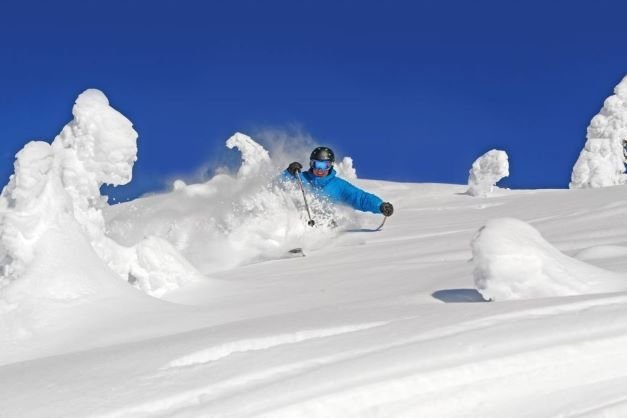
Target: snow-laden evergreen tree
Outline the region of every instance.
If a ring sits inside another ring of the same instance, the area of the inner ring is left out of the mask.
[[[509,176],[509,165],[507,153],[501,150],[492,149],[475,160],[469,172],[468,184],[469,188],[467,194],[474,196],[486,197],[494,188],[497,182],[503,178]]]
[[[572,171],[570,188],[591,188],[611,186],[625,184],[626,180],[625,167],[624,142],[627,138],[627,75],[614,89],[615,94],[607,98],[600,112],[593,117],[587,129],[587,140]]]
[[[4,289],[25,275],[36,259],[63,265],[62,259],[71,261],[77,251],[97,255],[108,269],[148,294],[159,296],[188,282],[202,279],[202,275],[165,239],[147,234],[143,239],[131,246],[121,245],[107,235],[103,210],[107,205],[107,199],[99,193],[103,184],[124,185],[131,181],[133,166],[137,158],[137,134],[130,120],[113,108],[104,93],[95,89],[88,89],[79,95],[72,109],[74,119],[66,125],[50,144],[44,141],[31,141],[16,155],[15,172],[0,195],[0,289]],[[49,245],[50,235],[62,230],[63,242],[58,245]],[[55,252],[41,250],[47,243]],[[78,280],[76,287],[82,289]]]

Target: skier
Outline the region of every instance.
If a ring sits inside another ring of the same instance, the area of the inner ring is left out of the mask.
[[[304,173],[301,171],[303,167],[299,162],[292,162],[283,173],[282,178],[290,180],[299,175],[303,184],[313,190],[314,193],[328,198],[332,201],[350,206],[355,209],[366,212],[381,213],[387,217],[391,216],[394,211],[393,205],[389,202],[385,202],[377,196],[362,190],[343,179],[336,176],[336,172],[333,166],[335,160],[335,156],[332,150],[327,147],[317,147],[312,152],[310,156],[310,169]]]

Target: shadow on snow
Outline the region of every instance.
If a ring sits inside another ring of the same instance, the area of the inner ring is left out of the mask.
[[[467,303],[486,302],[490,302],[484,299],[482,295],[475,289],[446,289],[444,290],[439,290],[432,293],[432,297],[446,303]]]

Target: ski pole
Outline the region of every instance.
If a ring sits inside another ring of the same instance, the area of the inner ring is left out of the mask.
[[[297,176],[296,174],[301,191],[302,192],[305,205],[307,212],[309,218],[308,225],[312,227],[315,225],[315,221],[312,219],[305,192],[304,187],[302,181],[300,177],[300,170],[297,170]]]
[[[376,231],[380,231],[383,227],[385,224],[388,217],[384,215],[384,218],[382,222],[375,230]]]

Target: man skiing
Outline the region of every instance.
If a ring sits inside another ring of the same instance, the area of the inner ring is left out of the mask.
[[[317,147],[312,152],[310,156],[310,169],[304,173],[301,171],[303,167],[299,162],[291,162],[283,174],[283,179],[291,179],[299,176],[303,184],[310,187],[315,194],[326,197],[331,201],[347,205],[357,210],[375,213],[381,213],[387,217],[391,216],[394,210],[392,204],[384,201],[376,195],[366,192],[362,190],[343,179],[336,176],[336,172],[333,166],[335,160],[335,156],[332,150],[327,147]]]

